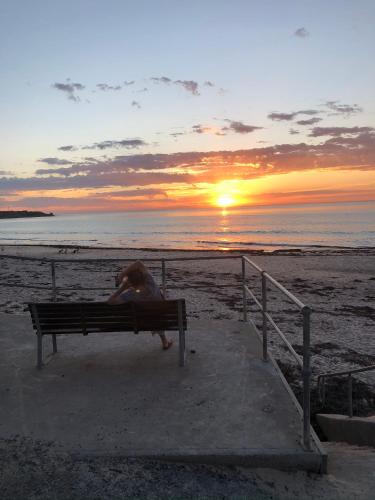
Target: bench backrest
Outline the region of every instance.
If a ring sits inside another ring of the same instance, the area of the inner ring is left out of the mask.
[[[108,332],[168,330],[178,330],[181,325],[186,331],[186,308],[184,299],[172,300],[132,303],[113,305],[101,302],[43,303],[32,303],[28,304],[32,319],[33,326],[36,331],[40,329],[41,334],[58,334]]]

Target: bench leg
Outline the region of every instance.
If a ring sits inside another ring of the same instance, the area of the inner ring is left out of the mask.
[[[57,338],[55,334],[52,335],[53,352],[53,353],[57,353]]]
[[[179,366],[183,367],[184,365],[185,367],[185,333],[184,329],[180,329],[179,332]]]
[[[42,335],[38,333],[37,336],[37,368],[40,369],[42,368],[43,364],[43,350],[42,339]]]

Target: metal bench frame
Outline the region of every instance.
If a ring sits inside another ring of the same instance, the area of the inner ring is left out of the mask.
[[[184,366],[186,358],[185,333],[187,326],[185,299],[132,303],[113,305],[101,302],[60,302],[28,303],[34,330],[37,336],[37,368],[41,369],[43,365],[43,336],[52,335],[53,354],[57,352],[57,335],[81,334],[85,336],[92,333],[133,332],[160,330],[179,332],[179,366]]]

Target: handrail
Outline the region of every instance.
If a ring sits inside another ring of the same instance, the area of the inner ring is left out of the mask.
[[[368,371],[375,370],[375,365],[368,365],[368,366],[361,368],[351,369],[343,371],[333,372],[329,372],[321,374],[318,376],[318,380],[323,377],[327,377],[336,376],[346,375]]]
[[[269,322],[287,347],[289,351],[295,359],[302,370],[303,394],[302,410],[303,416],[303,444],[307,450],[311,450],[310,415],[310,381],[311,377],[310,360],[310,319],[311,309],[307,306],[276,280],[255,263],[245,256],[242,257],[242,277],[243,299],[243,315],[244,321],[247,321],[247,306],[246,301],[248,294],[262,312],[262,334],[263,356],[264,361],[268,361],[268,324]],[[301,357],[296,351],[268,312],[267,287],[268,282],[273,285],[294,303],[298,307],[303,318],[302,326],[303,336],[303,356]],[[261,302],[255,295],[246,284],[246,264],[248,264],[260,274],[261,278]]]
[[[114,258],[93,258],[89,259],[73,258],[57,258],[43,257],[45,258],[18,256],[5,254],[1,254],[0,258],[6,258],[18,260],[42,261],[47,263],[56,262],[56,263],[73,262],[85,263],[90,262],[125,262],[127,261],[132,262],[136,259],[127,257],[128,258],[122,258],[118,257]],[[160,257],[156,258],[141,258],[142,262],[159,262],[164,260],[166,262],[178,261],[207,260],[239,259],[242,259],[242,255],[226,255],[224,256],[209,256],[187,257],[168,257],[164,258]]]
[[[305,307],[305,304],[303,303],[282,285],[275,280],[272,276],[265,272],[264,274],[269,282],[270,282],[297,305],[301,310]]]
[[[326,404],[325,403],[325,386],[326,378],[337,376],[342,376],[347,375],[348,389],[348,417],[351,418],[353,417],[353,395],[352,378],[352,374],[375,370],[375,365],[370,365],[362,368],[351,369],[343,371],[331,372],[324,373],[319,375],[317,383],[319,399],[322,405]]]
[[[254,268],[260,272],[263,272],[263,270],[256,264],[248,258],[246,256],[242,256],[243,260],[249,264]]]

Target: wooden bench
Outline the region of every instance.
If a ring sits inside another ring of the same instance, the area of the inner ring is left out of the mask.
[[[37,368],[41,368],[43,364],[43,335],[52,335],[53,353],[57,353],[57,335],[79,334],[86,335],[91,333],[128,332],[154,331],[159,330],[168,331],[179,330],[179,366],[185,366],[185,333],[187,325],[185,299],[178,300],[171,300],[110,305],[103,302],[84,302],[60,303],[56,302],[42,303],[29,303],[28,305],[31,315],[33,327],[37,335]]]

